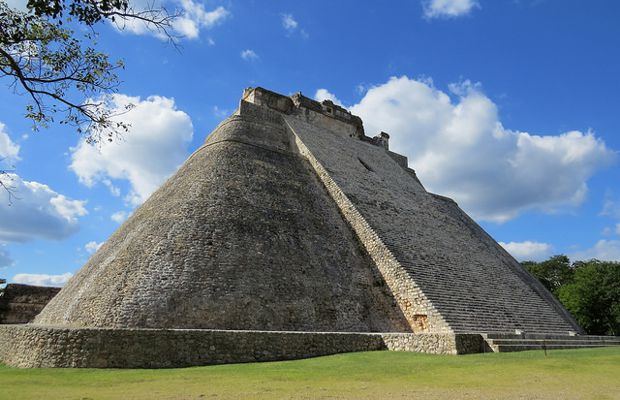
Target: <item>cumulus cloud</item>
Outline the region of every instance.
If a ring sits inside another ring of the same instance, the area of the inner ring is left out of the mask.
[[[615,218],[620,218],[620,199],[616,198],[609,194],[607,194],[604,201],[602,210],[599,215]]]
[[[601,231],[602,235],[607,236],[616,235],[620,235],[620,222],[619,222],[613,227],[606,227]]]
[[[314,96],[314,99],[320,102],[324,100],[330,100],[335,104],[342,106],[343,105],[341,101],[332,93],[327,90],[327,89],[322,88],[317,90]]]
[[[215,117],[223,119],[231,115],[232,111],[228,109],[222,108],[221,108],[216,105],[217,106],[213,106],[212,110]]]
[[[66,283],[74,274],[68,272],[63,274],[58,275],[38,274],[30,274],[24,273],[18,274],[13,277],[12,282],[17,283],[39,286],[43,286],[60,287],[64,286]]]
[[[550,244],[539,242],[526,241],[522,242],[499,242],[500,245],[519,261],[541,261],[547,258],[551,255],[552,247]]]
[[[20,146],[14,143],[6,131],[6,125],[0,122],[0,168],[3,165],[11,165],[19,160],[19,154]]]
[[[424,15],[427,18],[453,18],[469,14],[474,8],[479,8],[480,6],[477,0],[423,0],[422,3]]]
[[[597,259],[603,261],[620,261],[620,240],[599,240],[594,246],[588,249],[569,255],[570,258],[575,261],[583,261],[593,259]]]
[[[250,49],[246,49],[241,51],[240,55],[243,60],[250,61],[257,60],[259,57],[257,53],[254,50]]]
[[[0,240],[22,242],[35,239],[62,239],[77,231],[79,227],[78,218],[87,214],[85,206],[86,201],[74,200],[56,192],[44,184],[32,181],[25,181],[15,174],[8,174],[15,200],[10,203],[7,198],[0,201]]]
[[[554,136],[544,136],[505,128],[500,121],[496,105],[475,85],[467,82],[451,86],[454,100],[446,93],[435,88],[431,81],[410,79],[405,76],[399,78],[393,77],[387,83],[370,88],[359,103],[350,108],[353,113],[362,117],[368,136],[383,130],[391,134],[391,149],[409,157],[410,166],[416,170],[428,190],[452,197],[466,210],[476,218],[499,222],[510,220],[525,211],[534,209],[546,212],[554,212],[581,204],[586,196],[588,179],[596,172],[614,162],[616,154],[591,132],[570,131]]]
[[[173,173],[187,157],[189,145],[193,136],[193,127],[189,116],[182,111],[177,110],[173,99],[159,96],[152,96],[142,100],[138,97],[132,97],[120,94],[114,94],[109,106],[118,111],[123,110],[126,104],[131,103],[136,106],[130,112],[119,117],[131,125],[129,132],[125,133],[122,140],[102,143],[99,149],[81,140],[76,147],[71,149],[72,157],[70,168],[78,177],[80,182],[90,187],[99,182],[118,190],[111,182],[115,180],[127,180],[131,186],[131,190],[125,197],[126,201],[133,205],[139,205]]]
[[[102,246],[104,242],[97,243],[96,241],[91,241],[87,243],[86,243],[84,247],[85,251],[89,254],[93,254]]]
[[[282,14],[282,24],[283,28],[289,32],[292,32],[296,30],[298,26],[298,23],[294,18],[292,14]]]
[[[230,12],[221,6],[209,11],[208,12],[203,3],[190,0],[182,0],[170,3],[176,3],[178,15],[172,22],[172,34],[176,35],[180,35],[188,39],[194,39],[199,38],[201,29],[209,29],[221,23],[230,16]],[[127,19],[120,22],[115,22],[114,25],[117,29],[139,35],[146,34],[152,35],[164,40],[168,40],[168,37],[157,31],[154,27],[143,21],[134,19]],[[143,10],[161,8],[167,1],[138,0],[133,0],[131,3],[135,10],[139,11]]]
[[[181,2],[183,13],[181,17],[174,20],[174,27],[177,32],[190,39],[194,39],[199,37],[201,27],[202,28],[209,29],[224,21],[230,14],[224,7],[220,6],[211,11],[207,11],[204,6],[204,4],[190,0],[182,0]]]
[[[27,6],[28,0],[4,0],[7,4],[10,7],[14,9],[22,11],[26,11],[27,10]]]
[[[281,23],[288,36],[292,35],[297,32],[302,38],[307,39],[309,36],[305,30],[301,28],[298,22],[292,14],[284,13],[281,16]]]
[[[121,223],[123,222],[128,218],[129,214],[128,212],[124,211],[119,211],[114,213],[113,213],[110,218],[115,222],[120,224]]]
[[[174,10],[179,15],[172,20],[171,34],[177,36],[182,36],[188,39],[197,39],[203,29],[210,29],[220,24],[230,16],[230,12],[223,6],[219,6],[211,10],[207,10],[203,2],[191,0],[132,0],[130,4],[136,12],[142,12],[148,10],[165,8]],[[115,28],[120,31],[140,35],[151,35],[163,40],[168,40],[168,37],[154,26],[142,20],[134,19],[129,18],[125,19],[117,17],[115,21],[110,21]],[[27,0],[5,0],[10,7],[24,11],[26,10]],[[214,43],[212,39],[209,39],[209,43]]]
[[[87,214],[85,206],[86,201],[69,199],[64,195],[56,192],[46,185],[35,181],[26,181],[14,173],[5,173],[0,176],[0,183],[5,186],[0,188],[0,241],[9,241],[22,242],[37,239],[53,239],[58,240],[66,237],[78,230],[78,218]],[[0,122],[0,170],[5,165],[10,165],[20,160],[19,154],[20,146],[14,143],[5,131],[6,126]],[[8,254],[0,246],[0,265],[9,263]]]

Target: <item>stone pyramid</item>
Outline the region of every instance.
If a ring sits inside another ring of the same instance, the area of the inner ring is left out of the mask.
[[[456,341],[451,352],[458,352],[458,335],[523,331],[530,333],[567,335],[583,331],[556,299],[450,199],[426,191],[404,156],[389,151],[389,134],[366,137],[361,119],[329,101],[320,103],[298,94],[288,97],[260,88],[246,89],[237,112],[221,123],[175,174],[125,222],[45,308],[33,323],[12,334],[13,340],[26,346],[27,336],[63,335],[85,343],[106,343],[110,347],[138,340],[165,340],[166,335],[197,335],[192,343],[213,343],[215,331],[242,347],[231,332],[260,332],[264,335],[305,333],[302,347],[321,348],[326,343],[346,342],[341,351],[375,348],[353,333],[371,332],[438,335]],[[98,364],[93,359],[123,357],[101,349],[86,362],[74,356],[47,364],[117,366],[124,362]],[[174,361],[173,366],[252,359],[207,355],[197,361]],[[44,366],[51,350],[40,350],[41,355],[18,358],[15,364]],[[162,367],[161,355],[144,355],[144,348],[133,365]],[[291,351],[268,359],[314,355],[289,346]],[[252,342],[254,357],[262,339],[242,339],[241,344]],[[58,348],[68,352],[65,338]],[[315,353],[338,352],[334,349]]]

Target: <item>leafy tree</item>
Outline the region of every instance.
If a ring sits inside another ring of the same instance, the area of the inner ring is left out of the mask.
[[[176,17],[162,8],[135,9],[128,0],[28,0],[26,12],[10,8],[4,0],[0,0],[0,78],[4,78],[11,90],[18,94],[26,94],[30,101],[26,108],[26,117],[32,120],[34,128],[45,127],[54,120],[54,116],[60,114],[60,123],[74,126],[79,133],[84,133],[90,143],[106,139],[111,141],[114,135],[127,129],[127,124],[112,120],[113,115],[106,105],[105,96],[115,90],[119,82],[116,71],[124,66],[122,61],[111,61],[108,55],[96,49],[96,24],[107,21],[114,23],[122,29],[126,22],[137,19],[174,42],[174,37],[169,34],[172,20]]]
[[[522,263],[542,284],[558,297],[560,301],[571,313],[588,334],[599,335],[620,335],[620,263],[594,260],[576,262],[571,265],[570,260],[565,255],[559,255],[539,263],[530,261]]]
[[[578,322],[589,334],[602,335],[620,335],[620,263],[593,260],[585,262],[575,262],[574,267],[575,272],[573,282],[560,287],[558,291],[559,299],[572,314]]]
[[[564,255],[556,255],[545,261],[538,263],[531,261],[523,262],[522,265],[533,275],[550,291],[557,296],[560,287],[573,281],[574,270],[571,266],[569,258]]]
[[[122,30],[129,21],[139,21],[162,36],[167,37],[173,45],[176,39],[170,33],[171,23],[177,15],[168,13],[164,8],[148,7],[144,9],[135,9],[129,0],[28,0],[27,11],[13,10],[4,0],[0,0],[0,76],[14,93],[28,96],[29,102],[26,107],[25,116],[33,122],[33,128],[47,127],[57,115],[61,116],[59,123],[74,126],[78,133],[85,134],[88,143],[97,143],[104,139],[110,141],[118,134],[128,130],[128,124],[112,118],[118,115],[105,105],[109,94],[115,91],[119,83],[116,71],[124,66],[122,61],[111,61],[108,55],[96,49],[96,25],[106,21],[116,24]],[[9,195],[9,204],[13,195],[11,171],[0,165],[0,185]],[[129,111],[133,106],[129,105],[120,114]]]

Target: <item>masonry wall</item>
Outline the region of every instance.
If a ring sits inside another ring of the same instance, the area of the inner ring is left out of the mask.
[[[362,241],[381,268],[381,263],[388,264],[386,280],[391,286],[407,318],[427,319],[429,331],[441,331],[447,328],[456,332],[486,332],[523,330],[529,332],[552,332],[565,333],[582,330],[551,295],[528,275],[520,265],[450,200],[427,192],[415,177],[404,168],[382,147],[333,133],[310,123],[304,112],[300,111],[285,116],[286,123],[298,140],[300,150],[311,162],[317,174],[326,186],[335,188],[330,192]],[[370,229],[371,234],[365,234],[366,228],[360,229],[355,228],[359,221]],[[411,295],[411,306],[405,299]]]
[[[307,158],[318,176],[339,208],[345,219],[351,226],[358,239],[374,262],[392,292],[399,307],[414,332],[451,332],[452,330],[421,290],[417,283],[410,278],[392,252],[386,245],[383,239],[361,214],[351,200],[331,177],[329,171],[325,169],[296,133],[296,129],[291,129],[295,135],[297,148],[301,155]]]
[[[35,286],[19,284],[8,284],[5,288],[0,297],[0,324],[21,324],[31,322],[60,290],[60,288]]]
[[[364,333],[245,331],[130,329],[92,329],[58,328],[34,326],[0,326],[0,361],[15,367],[71,367],[104,368],[164,368],[216,364],[296,359],[347,352],[381,350],[416,351],[440,354],[460,354],[468,352],[479,352],[482,344],[481,335],[419,334],[372,334]]]
[[[292,151],[291,135],[284,127],[279,113],[249,104],[240,113],[219,125],[203,146],[192,155],[176,174],[155,193],[117,230],[36,319],[36,325],[83,327],[155,328],[375,332],[411,332],[410,328],[387,285],[305,159]]]
[[[238,113],[220,125],[201,148],[192,155],[174,177],[158,190],[104,245],[37,318],[37,324],[94,327],[122,327],[294,330],[302,331],[481,332],[513,331],[566,333],[581,330],[559,303],[451,200],[428,193],[399,157],[354,135],[354,126],[307,109],[291,107],[290,101],[273,102],[267,97],[264,104],[277,104],[279,111],[242,101]]]

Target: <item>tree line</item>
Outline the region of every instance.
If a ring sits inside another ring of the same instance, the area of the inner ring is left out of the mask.
[[[520,263],[549,290],[553,293],[589,335],[620,335],[620,262],[592,260],[571,262],[566,255],[556,255],[542,262],[527,261]]]

